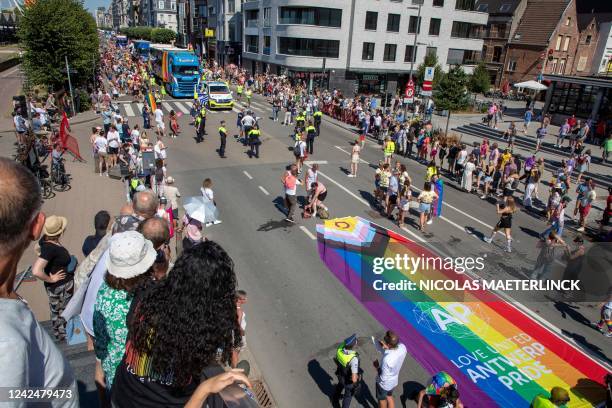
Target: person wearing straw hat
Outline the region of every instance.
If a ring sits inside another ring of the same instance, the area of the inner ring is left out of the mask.
[[[49,302],[53,333],[57,340],[64,340],[66,336],[66,320],[60,316],[74,293],[74,270],[76,266],[76,258],[72,257],[66,248],[60,243],[60,239],[66,229],[68,221],[65,217],[52,215],[46,218],[42,233],[42,238],[39,242],[41,252],[31,268],[34,276],[43,281],[49,298]]]
[[[115,372],[123,356],[127,334],[126,318],[135,292],[147,279],[151,279],[151,275],[147,273],[157,258],[157,253],[151,241],[146,239],[141,233],[134,231],[127,231],[115,235],[111,241],[109,248],[109,254],[105,263],[107,270],[103,282],[98,291],[94,308],[93,326],[95,337],[94,347],[97,358],[100,362],[104,373],[106,389],[110,391]]]

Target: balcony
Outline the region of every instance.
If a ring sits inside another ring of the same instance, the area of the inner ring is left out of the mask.
[[[257,28],[259,27],[259,23],[258,20],[254,19],[256,20],[247,20],[246,23],[246,27],[249,28]]]
[[[247,45],[246,48],[246,52],[251,53],[257,54],[258,52],[258,47],[255,45]]]

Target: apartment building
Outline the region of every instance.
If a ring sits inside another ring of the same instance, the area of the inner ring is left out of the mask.
[[[212,6],[213,15],[208,18],[208,27],[214,30],[215,35],[213,49],[211,55],[215,56],[217,62],[223,65],[233,63],[237,65],[240,61],[242,50],[242,34],[243,30],[242,17],[242,8],[243,0],[212,0],[208,2],[210,11]],[[209,42],[209,48],[211,47]]]
[[[373,93],[394,92],[406,83],[411,69],[415,70],[428,53],[436,53],[441,66],[446,70],[452,65],[460,64],[469,72],[479,60],[483,44],[481,37],[489,14],[476,10],[476,0],[379,0],[375,1],[337,0],[332,3],[325,0],[310,0],[307,4],[294,0],[260,0],[245,2],[242,6],[244,34],[243,43],[242,65],[252,72],[272,72],[310,81],[311,79],[339,89],[348,95],[354,92]]]
[[[149,25],[147,26],[166,28],[178,32],[177,0],[142,0],[140,4],[140,16],[139,20],[141,25]]]

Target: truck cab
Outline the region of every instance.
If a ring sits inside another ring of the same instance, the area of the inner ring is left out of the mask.
[[[150,59],[154,74],[160,79],[167,92],[174,97],[192,97],[199,80],[199,61],[193,52],[188,50],[164,45],[152,44],[150,47]]]
[[[149,56],[150,42],[145,40],[136,40],[134,41],[133,42],[133,53],[134,57],[139,58],[140,58],[144,61],[147,61]]]
[[[232,93],[227,83],[220,81],[205,81],[204,91],[208,94],[208,105],[209,109],[232,109],[234,105]]]

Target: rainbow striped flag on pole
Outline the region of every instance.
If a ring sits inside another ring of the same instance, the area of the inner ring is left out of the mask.
[[[150,107],[152,112],[156,110],[157,106],[156,105],[155,99],[152,93],[150,91],[147,96],[147,102]]]

